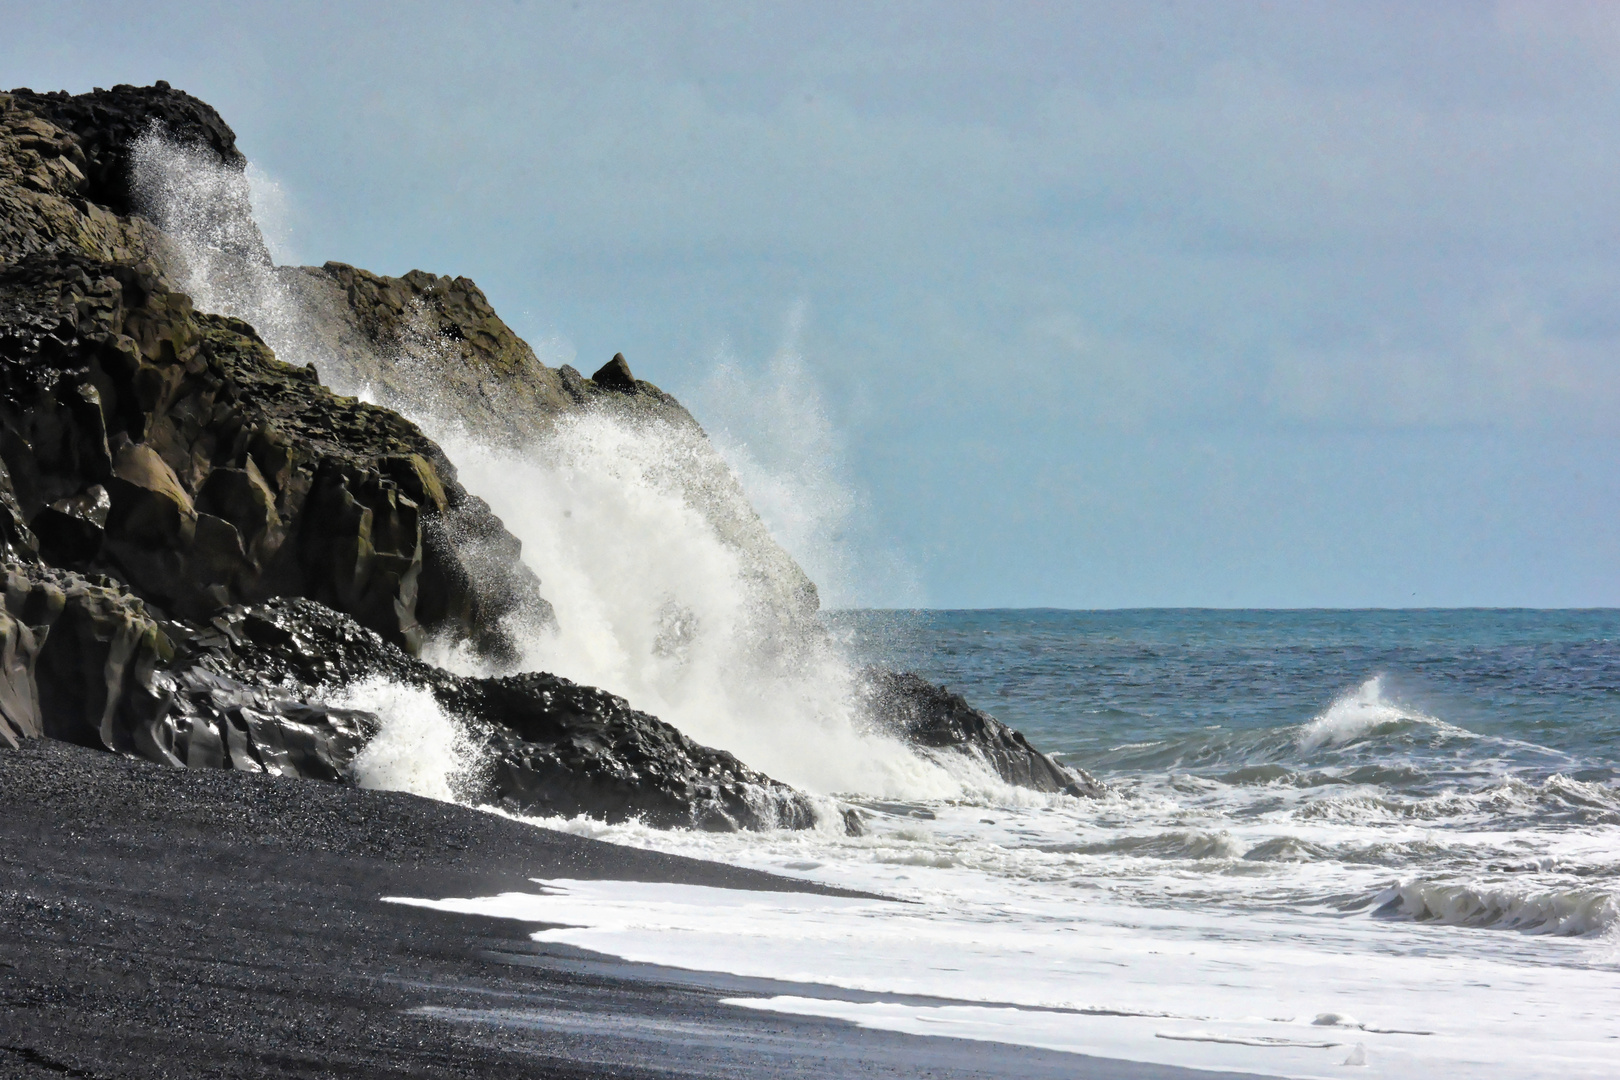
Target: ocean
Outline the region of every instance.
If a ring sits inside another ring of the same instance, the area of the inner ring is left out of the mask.
[[[815,1014],[909,1032],[1010,1042],[1139,1061],[1286,1076],[1620,1077],[1620,611],[1066,611],[831,612],[826,622],[847,656],[911,669],[962,694],[1109,786],[1102,800],[1036,795],[986,784],[939,799],[842,793],[868,812],[869,833],[699,834],[556,820],[536,824],[880,893],[904,904],[603,882],[543,882],[533,895],[424,901],[559,924],[537,936],[634,960],[813,984],[817,991],[738,1002],[751,1008]]]

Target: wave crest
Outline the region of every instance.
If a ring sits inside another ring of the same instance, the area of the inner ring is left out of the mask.
[[[1398,882],[1377,896],[1375,916],[1404,917],[1449,925],[1509,929],[1530,933],[1564,936],[1597,936],[1620,924],[1620,898],[1613,892],[1596,888],[1544,889],[1431,882],[1419,879]]]
[[[1295,736],[1296,746],[1306,752],[1327,747],[1339,747],[1379,735],[1395,734],[1423,724],[1446,734],[1470,734],[1436,718],[1409,709],[1386,698],[1383,676],[1379,675],[1367,680],[1353,690],[1339,696],[1322,715],[1301,726]]]

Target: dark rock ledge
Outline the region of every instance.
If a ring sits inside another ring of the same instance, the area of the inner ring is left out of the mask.
[[[540,583],[520,560],[520,545],[483,502],[463,489],[442,449],[397,413],[332,393],[310,368],[281,363],[247,322],[198,311],[172,281],[169,241],[134,210],[131,143],[158,124],[170,139],[211,152],[228,168],[244,165],[230,129],[208,105],[163,84],[81,94],[0,93],[0,575],[0,744],[45,736],[163,764],[350,781],[355,757],[380,726],[374,714],[331,706],[332,688],[379,675],[426,690],[467,728],[478,762],[462,795],[519,810],[712,829],[809,827],[815,816],[806,797],[604,692],[540,672],[494,679],[457,677],[414,658],[428,634],[460,639],[498,663],[513,656],[512,633],[553,620]],[[544,367],[497,317],[472,282],[416,273],[397,280],[331,264],[289,273],[336,294],[328,327],[339,362],[387,367],[381,347],[423,330],[446,347],[426,350],[423,373],[459,371],[473,406],[512,419],[517,401],[540,423],[568,407],[648,410],[692,421],[671,397],[634,378],[619,356],[589,379]],[[1005,726],[915,677],[876,673],[868,699],[878,723],[924,747],[975,754],[1012,783],[1081,794],[1088,788]],[[753,519],[715,524],[722,535],[762,532]],[[796,590],[813,613],[815,591],[806,578]]]
[[[808,799],[724,753],[698,745],[670,726],[605,692],[540,672],[493,679],[458,677],[408,655],[353,619],[309,599],[287,598],[222,609],[206,622],[166,621],[111,581],[48,568],[17,566],[9,573],[0,624],[0,742],[43,736],[179,767],[214,768],[334,781],[349,780],[354,757],[381,726],[375,714],[328,705],[332,690],[376,676],[423,688],[466,725],[475,763],[459,794],[469,800],[533,814],[587,814],[610,822],[639,818],[655,826],[724,830],[813,826],[815,813]]]
[[[861,691],[867,712],[875,724],[911,744],[929,750],[957,753],[978,759],[1009,784],[1046,792],[1058,792],[1086,798],[1103,794],[1103,786],[1083,770],[1066,767],[1030,745],[1024,735],[967,702],[964,697],[932,684],[912,673],[899,673],[872,666],[863,672]]]

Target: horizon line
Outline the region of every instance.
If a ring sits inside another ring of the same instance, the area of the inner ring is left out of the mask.
[[[1500,606],[1476,605],[1395,607],[1391,606],[1282,606],[1260,607],[1225,606],[1131,606],[1086,608],[1043,605],[1039,606],[909,607],[858,606],[821,608],[821,613],[864,612],[918,613],[927,612],[1010,612],[1091,614],[1165,612],[1204,613],[1258,612],[1263,613],[1361,612],[1474,612],[1579,613],[1620,612],[1620,606],[1605,605],[1540,607],[1521,605]]]

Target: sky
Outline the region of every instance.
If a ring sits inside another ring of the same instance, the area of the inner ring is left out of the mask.
[[[635,373],[678,395],[771,492],[767,514],[838,606],[1618,606],[1620,594],[1620,5],[1597,3],[838,3],[634,3],[118,4],[0,0],[0,85],[78,91],[163,78],[217,106],[273,193],[278,257],[471,276],[544,360],[591,371],[622,350]]]

